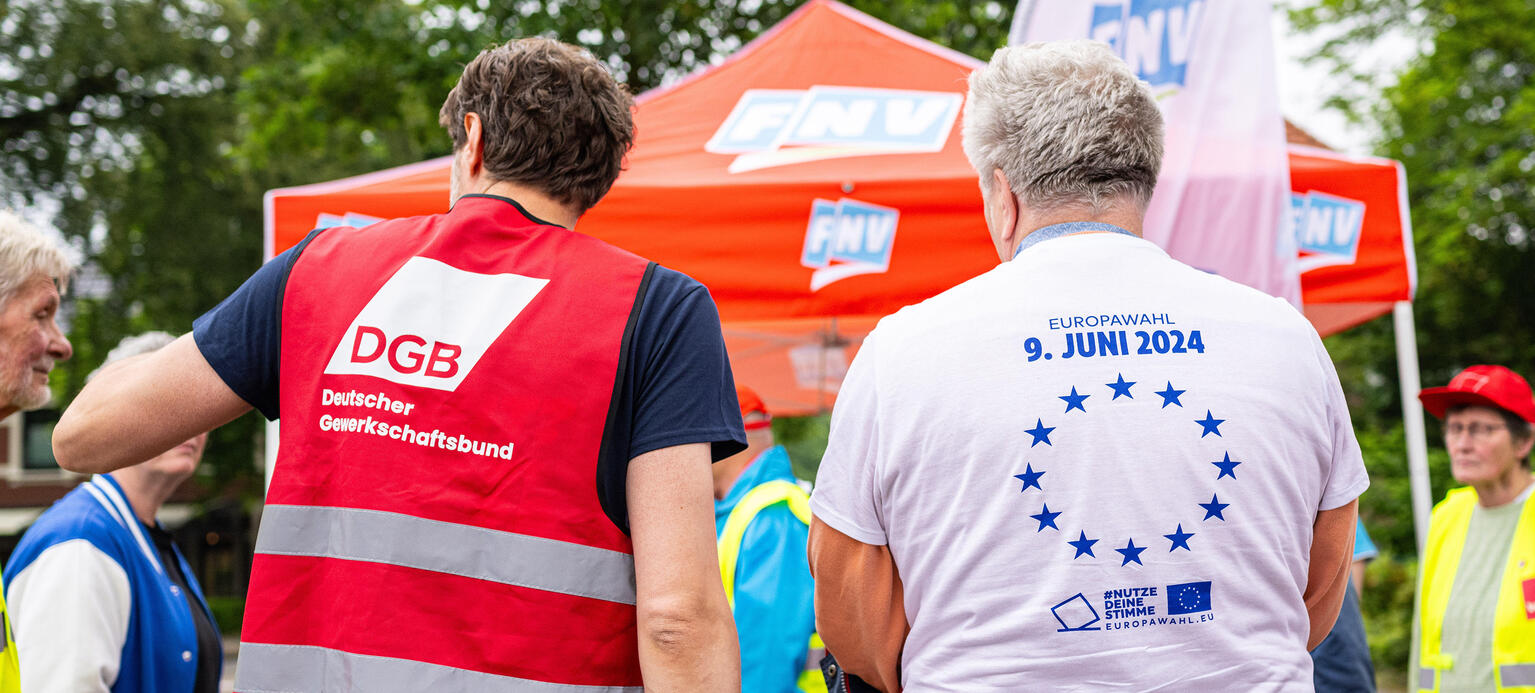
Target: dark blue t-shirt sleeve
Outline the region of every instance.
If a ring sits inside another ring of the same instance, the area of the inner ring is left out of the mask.
[[[633,424],[629,447],[629,459],[651,451],[682,444],[710,442],[715,462],[745,449],[745,435],[717,309],[705,286],[683,274],[657,265],[643,299],[631,343],[630,367],[626,376]]]
[[[281,301],[291,266],[304,244],[299,244],[266,263],[237,290],[218,305],[194,321],[193,337],[202,355],[231,390],[270,420],[278,418]]]

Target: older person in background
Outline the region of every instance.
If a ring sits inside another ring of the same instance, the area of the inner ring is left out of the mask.
[[[1414,653],[1418,691],[1535,691],[1535,503],[1529,502],[1535,483],[1529,460],[1535,441],[1535,397],[1528,382],[1514,371],[1495,365],[1474,365],[1458,373],[1447,386],[1424,389],[1419,396],[1425,409],[1443,421],[1444,438],[1454,480],[1466,486],[1450,490],[1434,510],[1421,566]]]
[[[717,545],[726,592],[736,623],[740,646],[743,690],[757,693],[826,692],[819,664],[824,653],[814,632],[813,585],[805,555],[809,518],[808,493],[795,482],[787,450],[775,442],[770,415],[762,398],[752,389],[738,384],[736,390],[749,448],[713,465]]]
[[[1148,86],[1102,43],[1074,41],[1004,48],[971,76],[963,123],[964,149],[979,173],[985,219],[1001,265],[940,295],[884,318],[864,342],[842,385],[811,504],[809,544],[819,633],[845,669],[885,691],[1221,690],[1312,691],[1309,648],[1328,634],[1345,592],[1358,494],[1369,485],[1337,377],[1315,329],[1290,304],[1176,261],[1139,235],[1162,157],[1162,119]]]
[[[36,409],[46,405],[51,397],[48,381],[49,373],[55,364],[70,357],[73,349],[56,322],[61,292],[74,265],[60,245],[10,211],[0,210],[0,420],[22,410]],[[13,693],[20,688],[17,653],[11,634],[11,620],[4,599],[0,597],[0,647],[0,693]]]
[[[24,534],[4,571],[18,640],[25,692],[39,693],[217,693],[222,664],[222,649],[218,630],[195,577],[171,537],[156,520],[156,514],[173,492],[196,471],[208,436],[201,434],[152,459],[108,474],[97,475],[58,501]],[[175,341],[167,332],[152,332],[124,339],[108,354],[105,364],[156,350]]]

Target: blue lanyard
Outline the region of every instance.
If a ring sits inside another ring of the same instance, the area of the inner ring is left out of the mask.
[[[1109,232],[1132,236],[1136,235],[1122,228],[1110,224],[1095,222],[1070,222],[1051,225],[1036,230],[1024,237],[1014,252],[1014,259],[1024,250],[1040,243],[1060,237],[1087,232]]]

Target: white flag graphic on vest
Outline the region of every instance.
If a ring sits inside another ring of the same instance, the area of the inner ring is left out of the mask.
[[[430,258],[412,257],[382,286],[354,318],[323,373],[367,375],[406,385],[454,392],[491,345],[550,281],[511,273],[482,274],[465,271]]]
[[[1087,38],[1107,43],[1151,86],[1166,120],[1166,149],[1158,183],[1146,220],[1144,235],[1182,261],[1300,304],[1294,240],[1288,211],[1289,171],[1282,114],[1279,109],[1270,1],[1261,0],[1021,0],[1010,34],[1010,43]]]

